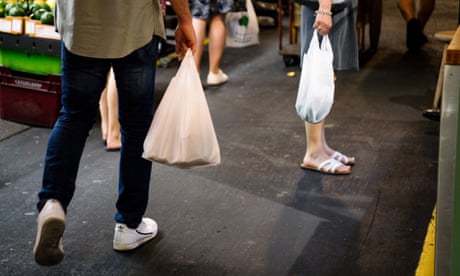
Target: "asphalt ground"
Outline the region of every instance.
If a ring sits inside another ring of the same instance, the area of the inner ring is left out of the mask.
[[[55,267],[40,267],[33,261],[32,248],[35,236],[36,201],[42,175],[44,155],[50,128],[25,127],[0,120],[1,127],[16,130],[3,136],[0,145],[0,211],[1,215],[0,256],[0,275],[414,275],[418,264],[429,222],[435,205],[439,133],[439,123],[421,117],[422,109],[431,107],[441,56],[442,44],[429,37],[429,41],[420,52],[407,52],[405,48],[405,25],[393,1],[385,1],[380,46],[375,56],[358,72],[340,72],[337,79],[335,105],[327,121],[326,135],[331,146],[358,158],[352,174],[347,176],[333,176],[299,169],[305,150],[305,136],[303,124],[297,116],[294,107],[300,69],[286,66],[278,53],[277,29],[261,29],[259,46],[242,49],[226,49],[221,66],[231,79],[226,85],[205,90],[221,150],[222,162],[218,167],[184,170],[154,163],[151,181],[150,203],[146,215],[156,219],[160,228],[160,236],[131,253],[119,253],[112,250],[113,219],[117,189],[118,152],[104,152],[98,123],[90,134],[81,162],[76,192],[67,215],[67,226],[64,236],[65,259]],[[456,28],[458,7],[454,1],[440,0],[425,32],[430,35],[437,31]],[[157,97],[158,101],[178,66],[173,63],[167,68],[159,68],[157,74]],[[204,81],[207,70],[205,59],[201,72]],[[288,72],[295,72],[297,76],[289,77]]]

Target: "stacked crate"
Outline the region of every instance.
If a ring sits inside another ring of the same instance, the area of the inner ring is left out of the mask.
[[[52,127],[56,121],[61,105],[60,101],[61,95],[61,76],[60,43],[59,36],[54,30],[54,26],[43,26],[40,22],[27,17],[12,18],[6,17],[0,19],[0,118],[40,127]]]

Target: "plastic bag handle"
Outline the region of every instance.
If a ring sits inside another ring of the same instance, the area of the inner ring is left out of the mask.
[[[316,29],[313,31],[313,35],[312,40],[310,44],[310,49],[311,47],[315,47],[319,48],[324,51],[332,51],[331,44],[328,35],[323,35],[322,38],[321,44],[320,46],[319,39],[318,34],[319,34],[317,30]]]

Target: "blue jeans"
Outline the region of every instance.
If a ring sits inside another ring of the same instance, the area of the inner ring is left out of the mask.
[[[52,198],[58,200],[66,212],[75,190],[75,183],[80,161],[86,140],[99,112],[99,101],[101,93],[105,87],[109,70],[112,66],[115,76],[119,101],[119,116],[122,146],[120,152],[119,175],[119,193],[116,205],[117,211],[115,217],[116,222],[124,223],[131,228],[136,228],[141,221],[147,207],[152,163],[142,158],[143,142],[153,118],[154,106],[154,87],[158,38],[154,37],[148,44],[125,57],[114,59],[103,59],[83,57],[70,53],[62,44],[62,108],[48,141],[42,187],[39,193],[38,211],[42,209],[47,200]]]

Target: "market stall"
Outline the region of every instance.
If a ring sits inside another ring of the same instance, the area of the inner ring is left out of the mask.
[[[0,118],[41,127],[52,127],[57,118],[60,107],[61,81],[60,42],[58,33],[55,31],[53,13],[54,1],[44,1],[40,0],[30,1],[0,1]]]

